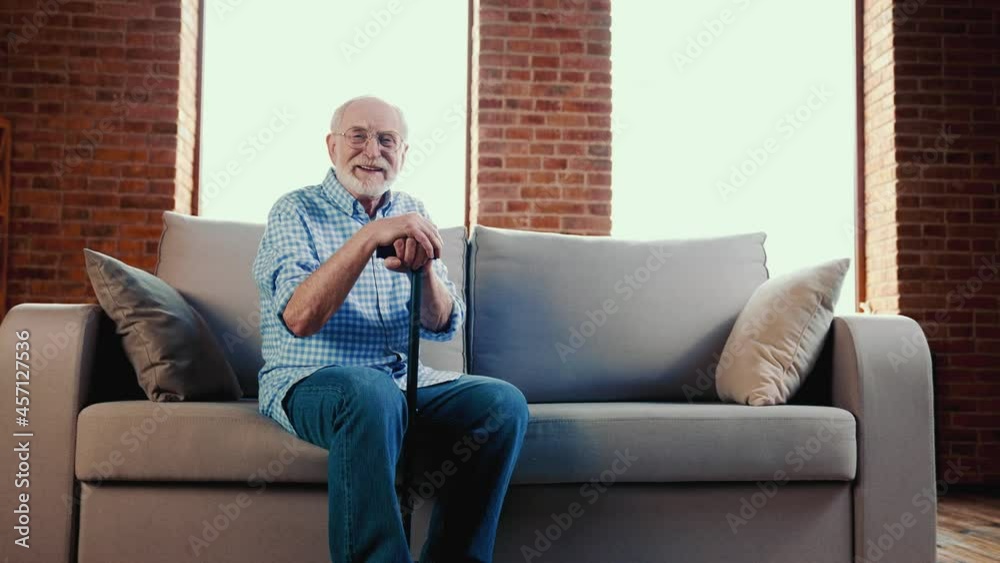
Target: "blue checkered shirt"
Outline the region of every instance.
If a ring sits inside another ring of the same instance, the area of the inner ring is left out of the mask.
[[[260,299],[263,366],[259,373],[259,410],[296,435],[281,402],[291,386],[319,369],[330,366],[367,366],[383,371],[405,391],[408,341],[410,279],[408,275],[387,269],[382,259],[371,258],[341,306],[320,331],[307,337],[296,337],[283,322],[282,313],[296,288],[365,224],[372,220],[417,212],[430,220],[422,202],[403,192],[388,190],[374,219],[370,219],[360,203],[340,184],[331,168],[321,184],[298,189],[282,196],[271,209],[252,269]],[[442,260],[433,260],[432,267],[453,297],[452,311],[445,328],[437,333],[420,326],[421,338],[438,341],[450,340],[465,319],[465,304],[450,280]],[[437,370],[420,364],[418,374],[418,387],[451,381],[461,376],[459,372]]]

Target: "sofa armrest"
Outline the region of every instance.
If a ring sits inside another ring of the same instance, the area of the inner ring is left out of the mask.
[[[931,563],[935,562],[936,528],[936,496],[932,373],[930,352],[924,333],[917,322],[907,317],[891,315],[844,315],[833,320],[833,405],[848,410],[856,417],[858,433],[858,469],[854,487],[854,539],[856,560],[910,563]]]
[[[2,373],[10,374],[3,383],[6,406],[0,416],[5,438],[1,473],[5,474],[0,489],[0,498],[5,499],[0,526],[0,539],[5,553],[11,553],[18,562],[68,563],[75,560],[77,506],[74,469],[77,415],[87,402],[102,310],[99,306],[90,304],[22,304],[10,309],[0,327],[0,362],[3,366]],[[28,331],[28,425],[23,428],[16,423],[15,402],[15,349],[22,331]],[[21,504],[19,497],[28,493],[29,549],[18,547],[14,542],[21,536],[15,528],[21,515],[14,513]],[[19,475],[20,453],[14,450],[27,441],[27,481]],[[31,437],[14,437],[15,433],[33,433]]]

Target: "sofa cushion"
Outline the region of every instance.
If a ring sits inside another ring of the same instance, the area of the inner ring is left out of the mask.
[[[471,240],[469,305],[470,373],[502,378],[518,386],[530,402],[642,400],[715,400],[714,368],[735,321],[753,291],[767,279],[763,232],[717,238],[642,242],[614,239],[476,227]]]
[[[258,402],[252,398],[234,402],[198,403],[156,403],[148,401],[121,401],[92,404],[79,413],[77,428],[76,472],[78,480],[91,481],[114,480],[151,481],[224,481],[247,482],[262,469],[264,476],[276,475],[278,480],[292,482],[325,482],[326,451],[291,435],[270,419],[260,414]]]
[[[784,471],[789,480],[852,480],[855,476],[857,453],[855,418],[846,410],[822,406],[781,406],[764,409],[732,404],[621,402],[615,403],[556,403],[531,405],[531,418],[514,481],[531,483],[588,482],[610,469],[617,473],[623,465],[615,460],[636,458],[616,479],[629,482],[731,481],[773,480],[777,471]]]
[[[756,290],[738,318],[725,346],[716,376],[716,386],[719,396],[724,400],[756,406],[784,404],[794,395],[814,368],[822,350],[834,315],[834,310],[851,260],[844,258],[805,268],[768,280]]]
[[[576,483],[605,478],[602,474],[611,469],[616,480],[634,482],[717,481],[751,481],[776,479],[776,471],[784,471],[789,480],[851,480],[856,473],[855,419],[846,411],[831,407],[788,405],[764,408],[727,404],[638,403],[557,403],[530,405],[531,419],[513,482],[517,484]],[[326,483],[327,451],[290,435],[271,420],[259,414],[255,400],[228,403],[155,403],[147,401],[125,401],[90,405],[79,414],[76,463],[77,479],[84,481],[232,481],[261,487],[265,482]],[[440,468],[444,460],[418,456],[418,475]],[[462,458],[448,448],[450,458],[460,466]]]
[[[160,243],[156,275],[178,290],[204,318],[216,336],[247,397],[256,397],[258,392],[257,374],[263,362],[261,351],[259,296],[250,270],[264,230],[264,224],[214,220],[166,211],[164,215],[164,229]],[[450,342],[423,341],[421,345],[421,361],[425,364],[442,370],[465,371],[465,341],[464,326]],[[464,297],[467,241],[464,226],[439,230],[445,244],[443,257],[451,279]]]
[[[162,280],[142,269],[133,267],[107,255],[85,248],[84,252],[87,272],[98,300],[105,312],[114,322],[124,350],[137,375],[138,382],[150,400],[155,401],[238,400],[242,396],[239,382],[222,353],[214,336],[199,313],[189,305],[179,293]]]

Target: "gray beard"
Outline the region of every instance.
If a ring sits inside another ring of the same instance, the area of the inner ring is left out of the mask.
[[[336,175],[339,181],[347,188],[351,191],[356,194],[373,198],[381,197],[390,187],[394,179],[386,179],[381,184],[375,185],[367,185],[354,175],[350,169],[342,174],[338,171]]]

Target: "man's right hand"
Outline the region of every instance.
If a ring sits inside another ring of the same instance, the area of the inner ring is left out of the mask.
[[[435,225],[416,212],[411,212],[403,215],[388,218],[384,218],[369,222],[363,229],[367,229],[369,238],[374,242],[376,247],[396,244],[397,240],[411,238],[421,245],[428,257],[441,258],[443,242]]]

